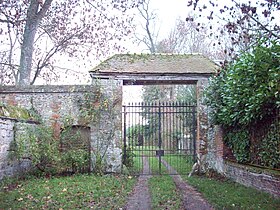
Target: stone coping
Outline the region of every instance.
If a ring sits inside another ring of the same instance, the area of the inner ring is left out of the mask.
[[[0,116],[0,120],[3,119],[4,120],[8,120],[18,122],[32,124],[42,124],[40,122],[32,120],[19,119],[13,118],[2,116]]]
[[[268,168],[255,165],[251,165],[243,164],[237,162],[226,160],[225,159],[225,164],[242,169],[247,171],[250,172],[258,174],[263,174],[272,176],[280,180],[280,169],[270,169]]]
[[[0,93],[62,93],[81,92],[90,92],[95,90],[97,88],[93,85],[29,85],[27,86],[22,87],[20,86],[0,86]]]

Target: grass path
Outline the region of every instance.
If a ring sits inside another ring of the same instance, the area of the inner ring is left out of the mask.
[[[134,187],[132,194],[129,197],[126,205],[124,208],[124,209],[131,210],[150,210],[151,208],[151,199],[150,192],[148,184],[149,179],[151,176],[144,175],[140,175],[138,179],[138,181]],[[147,159],[147,158],[144,157],[142,160],[143,160],[143,174],[148,174],[150,169],[149,168],[149,163]]]

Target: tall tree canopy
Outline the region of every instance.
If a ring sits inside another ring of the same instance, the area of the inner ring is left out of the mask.
[[[0,68],[1,74],[0,78],[1,84],[7,83],[11,84],[26,85],[33,84],[38,76],[49,76],[51,72],[55,73],[54,65],[59,55],[66,55],[71,58],[78,57],[83,60],[89,57],[94,58],[106,55],[110,50],[121,50],[120,42],[131,31],[131,27],[130,23],[132,18],[125,14],[127,10],[137,5],[137,0],[103,0],[97,1],[83,0],[0,0],[0,40],[1,44],[0,55]]]

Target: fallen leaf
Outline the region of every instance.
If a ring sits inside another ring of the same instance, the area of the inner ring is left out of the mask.
[[[27,197],[30,201],[31,200],[33,199],[33,196],[30,194],[28,194]]]

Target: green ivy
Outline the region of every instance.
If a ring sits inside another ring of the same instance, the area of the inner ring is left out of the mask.
[[[249,152],[250,147],[249,132],[245,130],[237,130],[239,131],[228,132],[225,136],[225,142],[232,150],[237,161],[240,162],[248,162],[249,160],[250,155]]]
[[[264,139],[262,141],[260,148],[261,151],[259,155],[260,156],[262,165],[269,167],[276,168],[280,168],[280,132],[279,130],[280,126],[280,122],[279,120],[277,124],[272,124],[268,133]]]

